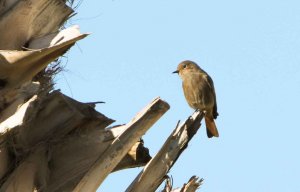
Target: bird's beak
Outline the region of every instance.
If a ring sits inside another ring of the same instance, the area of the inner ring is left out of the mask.
[[[176,73],[178,74],[180,72],[177,70],[173,72],[173,74]]]

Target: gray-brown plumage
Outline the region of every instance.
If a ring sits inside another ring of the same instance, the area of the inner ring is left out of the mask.
[[[195,62],[187,60],[182,62],[178,65],[177,70],[172,73],[178,73],[182,80],[182,85],[185,97],[190,107],[194,109],[198,109],[205,112],[205,120],[207,131],[207,135],[209,138],[213,137],[218,137],[219,135],[217,128],[215,124],[214,119],[216,119],[218,115],[217,108],[216,96],[213,82],[210,76],[195,63]]]

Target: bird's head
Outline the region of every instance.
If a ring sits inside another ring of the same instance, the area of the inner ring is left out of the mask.
[[[188,60],[181,62],[178,66],[176,71],[172,72],[174,73],[178,73],[181,78],[182,78],[187,75],[190,74],[195,73],[201,71],[200,67],[194,62],[189,60]]]

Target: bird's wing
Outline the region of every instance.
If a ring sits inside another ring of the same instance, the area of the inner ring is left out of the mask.
[[[204,80],[205,78],[205,80],[209,86],[213,94],[214,98],[214,102],[213,113],[213,117],[216,119],[218,115],[217,108],[216,93],[215,94],[214,84],[212,78],[207,74],[206,73]]]

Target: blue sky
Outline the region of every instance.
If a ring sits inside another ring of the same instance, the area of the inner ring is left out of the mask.
[[[124,1],[118,0],[82,1],[82,4],[75,10],[79,13],[69,21],[68,25],[79,24],[83,32],[91,32],[90,36],[76,44],[67,55],[66,71],[56,77],[57,86],[64,93],[84,102],[105,100],[106,104],[97,105],[97,110],[111,118],[116,119],[118,124],[126,123],[141,109],[154,98],[159,96],[170,104],[171,108],[150,130],[144,137],[146,147],[150,149],[151,155],[155,155],[175,126],[177,121],[186,119],[193,111],[187,104],[184,98],[179,77],[171,73],[176,69],[178,63],[187,59],[195,61],[210,74],[214,81],[217,95],[219,116],[216,122],[220,133],[220,139],[208,139],[203,126],[170,172],[174,180],[174,186],[182,186],[193,174],[205,179],[204,184],[199,191],[206,192],[283,192],[291,192],[300,191],[299,121],[300,93],[300,2],[295,0],[248,0],[244,1],[232,0],[223,1],[219,0],[206,1],[198,0],[160,0],[144,1],[130,0]],[[137,168],[111,174],[98,191],[124,191],[142,168]]]

